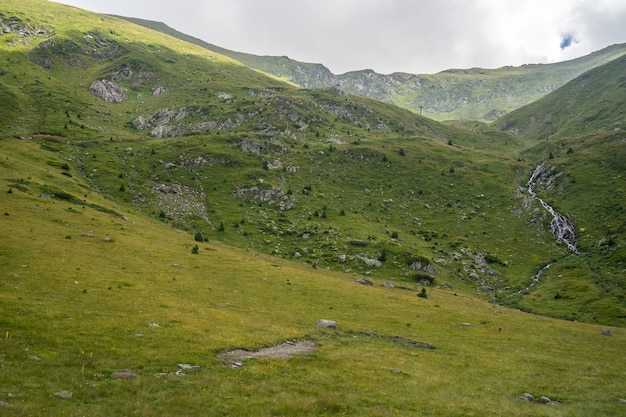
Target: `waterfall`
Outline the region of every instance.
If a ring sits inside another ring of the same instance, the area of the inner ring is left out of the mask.
[[[534,191],[537,182],[537,178],[544,169],[544,165],[542,164],[536,167],[527,183],[527,189],[530,196],[534,199],[538,200],[545,210],[549,212],[553,217],[550,223],[549,228],[550,232],[566,245],[568,249],[577,254],[579,253],[577,247],[575,227],[572,221],[559,213],[542,199],[538,197]]]

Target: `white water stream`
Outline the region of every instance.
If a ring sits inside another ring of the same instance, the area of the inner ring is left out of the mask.
[[[530,196],[534,199],[538,200],[545,210],[549,212],[553,217],[549,227],[550,232],[566,245],[569,250],[577,254],[579,253],[577,248],[576,241],[575,228],[573,222],[568,218],[559,213],[542,199],[538,197],[534,191],[537,182],[537,178],[544,169],[544,165],[542,164],[536,167],[527,183],[527,189]],[[539,282],[544,272],[550,268],[552,264],[550,263],[540,269],[532,279],[530,283],[525,289],[518,291],[518,294],[528,290],[533,286]]]
[[[577,248],[576,241],[575,228],[573,222],[568,218],[555,211],[555,210],[542,199],[536,196],[534,189],[536,185],[537,177],[542,171],[544,167],[542,163],[535,169],[527,183],[527,188],[529,195],[533,198],[538,200],[545,210],[549,212],[553,217],[549,227],[551,233],[557,237],[561,241],[573,252],[577,254],[579,253]]]

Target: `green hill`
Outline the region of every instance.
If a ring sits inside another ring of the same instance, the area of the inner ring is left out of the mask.
[[[576,78],[558,90],[539,100],[499,119],[493,125],[512,132],[517,136],[527,139],[535,139],[544,138],[549,134],[552,139],[564,138],[586,134],[600,133],[613,130],[618,131],[622,130],[626,124],[626,102],[624,98],[626,91],[626,78],[625,74],[626,62],[626,56],[623,56],[587,72]]]
[[[119,19],[39,0],[10,0],[0,13],[0,229],[3,243],[0,247],[0,410],[11,415],[443,415],[619,415],[623,410],[625,316],[623,274],[624,228],[620,213],[624,153],[619,130],[544,141],[514,137],[477,121],[442,124],[398,107],[330,88],[304,90],[218,53]],[[548,231],[549,215],[524,189],[530,174],[544,162],[535,192],[576,223],[579,253],[573,254]],[[337,321],[337,329],[317,326],[320,319]],[[578,197],[590,198],[599,185],[603,190],[592,204]],[[530,286],[533,277],[549,263],[538,284]],[[536,403],[519,399],[525,393],[536,395]],[[600,77],[607,86],[615,72]]]

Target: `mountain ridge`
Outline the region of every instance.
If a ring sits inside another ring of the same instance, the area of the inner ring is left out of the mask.
[[[304,88],[319,88],[339,86],[347,92],[388,102],[438,120],[463,119],[492,121],[513,110],[535,101],[586,71],[626,54],[626,44],[615,44],[579,58],[552,64],[526,64],[518,67],[506,66],[494,69],[475,68],[465,69],[448,69],[435,74],[411,74],[400,72],[388,74],[379,74],[370,69],[356,70],[341,74],[334,74],[322,64],[302,63],[286,57],[262,56],[228,50],[175,30],[163,23],[140,19],[118,16],[144,26],[188,41],[231,57],[250,66],[286,79]],[[485,89],[490,94],[484,95]]]

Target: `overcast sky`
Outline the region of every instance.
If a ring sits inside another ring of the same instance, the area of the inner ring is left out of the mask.
[[[379,73],[406,72],[416,74],[429,74],[452,68],[495,68],[507,65],[556,62],[576,58],[616,43],[626,43],[626,1],[622,0],[55,0],[62,3],[101,13],[115,14],[163,22],[175,29],[227,49],[259,55],[285,55],[299,61],[325,64],[335,75],[354,70],[372,69]]]

